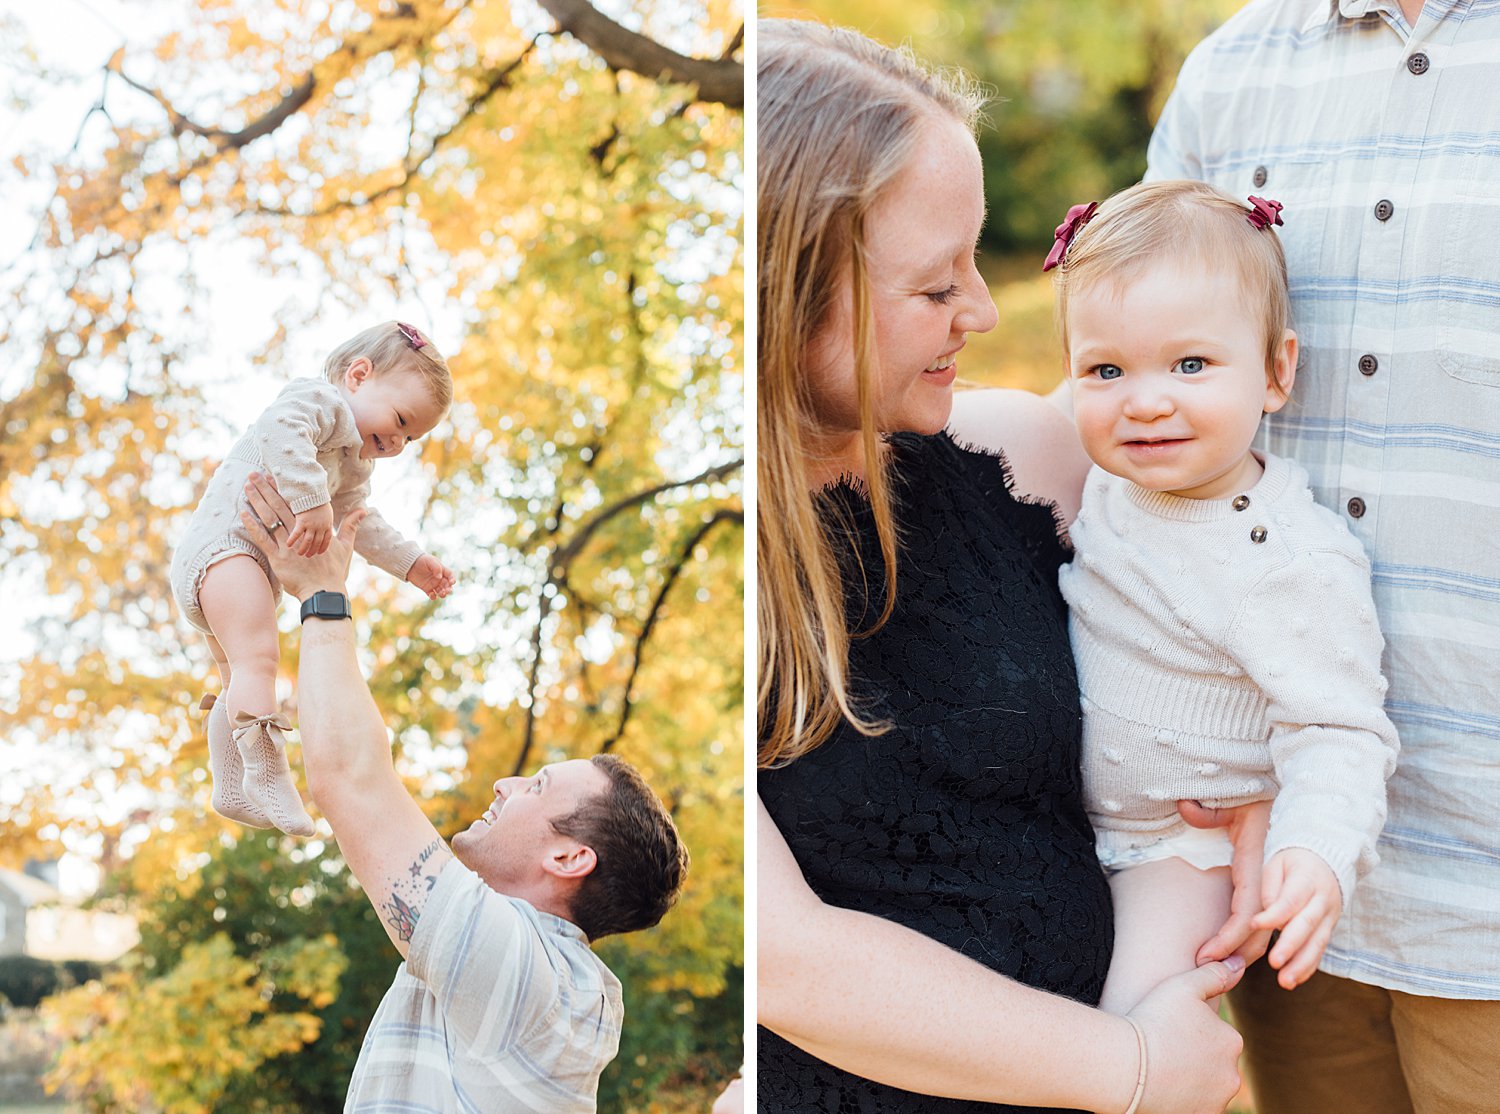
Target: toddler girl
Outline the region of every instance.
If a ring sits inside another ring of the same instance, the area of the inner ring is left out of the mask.
[[[1278,203],[1252,198],[1248,207],[1199,182],[1139,184],[1098,205],[1071,209],[1045,269],[1056,267],[1057,313],[1077,429],[1094,464],[1071,535],[1077,556],[1061,573],[1083,705],[1085,797],[1115,904],[1116,942],[1102,1006],[1124,1013],[1163,978],[1194,966],[1196,953],[1229,914],[1231,846],[1223,831],[1188,828],[1175,807],[1180,798],[1224,808],[1273,798],[1257,930],[1282,929],[1269,958],[1288,989],[1310,977],[1359,876],[1373,866],[1398,739],[1383,710],[1382,638],[1375,619],[1368,558],[1337,515],[1314,502],[1305,471],[1295,462],[1250,450],[1261,416],[1285,405],[1296,369],[1297,339],[1291,330]]]
[[[448,365],[425,336],[409,325],[390,322],[365,330],[336,349],[325,362],[324,379],[293,380],[231,450],[211,479],[172,561],[172,594],[187,621],[206,635],[224,685],[223,700],[206,697],[213,808],[223,816],[257,828],[274,827],[294,835],[311,835],[314,827],[301,802],[285,756],[283,733],[291,724],[277,709],[275,682],[279,658],[276,611],[281,589],[263,554],[246,536],[239,522],[246,479],[255,470],[269,473],[297,516],[287,546],[305,557],[325,551],[342,516],[365,504],[375,459],[398,455],[408,443],[427,434],[446,413],[453,395]],[[397,532],[371,508],[358,529],[355,547],[369,562],[418,586],[434,600],[448,595],[455,577],[443,564]]]

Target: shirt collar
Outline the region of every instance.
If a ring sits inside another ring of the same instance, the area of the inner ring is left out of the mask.
[[[1384,0],[1327,0],[1323,4],[1315,6],[1301,29],[1302,33],[1309,33],[1332,22],[1337,15],[1350,20],[1359,20],[1386,7]]]

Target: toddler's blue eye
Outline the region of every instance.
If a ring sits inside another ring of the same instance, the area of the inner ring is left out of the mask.
[[[1188,357],[1180,361],[1179,368],[1185,374],[1196,374],[1204,370],[1205,362],[1203,358],[1193,357]]]
[[[1100,365],[1096,370],[1100,379],[1105,380],[1113,380],[1122,376],[1124,371],[1115,365]]]

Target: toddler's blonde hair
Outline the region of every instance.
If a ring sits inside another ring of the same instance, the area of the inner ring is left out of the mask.
[[[1262,310],[1268,382],[1281,390],[1273,369],[1291,316],[1285,258],[1280,240],[1272,228],[1258,228],[1249,221],[1250,206],[1201,181],[1171,180],[1138,184],[1113,195],[1101,205],[1073,241],[1054,274],[1056,326],[1065,354],[1069,352],[1068,307],[1070,297],[1103,282],[1121,286],[1164,259],[1188,260],[1212,268],[1232,267],[1239,280],[1248,305]]]
[[[325,379],[335,384],[341,382],[350,364],[361,357],[368,359],[372,366],[372,378],[396,372],[415,374],[429,387],[433,399],[445,413],[451,405],[453,392],[451,374],[447,361],[424,333],[412,326],[405,325],[424,343],[417,349],[403,333],[401,324],[393,320],[366,329],[341,344],[328,355],[324,368]]]

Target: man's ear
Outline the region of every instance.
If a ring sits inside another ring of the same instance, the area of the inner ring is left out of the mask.
[[[357,390],[369,377],[373,370],[373,365],[367,357],[358,357],[349,364],[344,373],[343,380],[344,385],[352,392]]]
[[[545,869],[557,878],[565,880],[581,880],[593,872],[597,866],[597,857],[593,849],[575,841],[569,841],[567,845],[554,851],[545,862]]]

